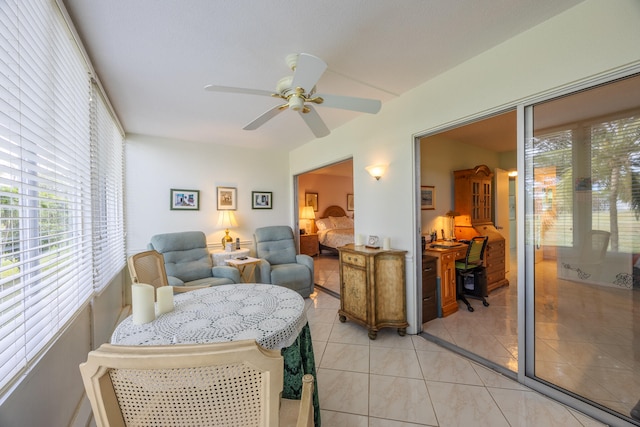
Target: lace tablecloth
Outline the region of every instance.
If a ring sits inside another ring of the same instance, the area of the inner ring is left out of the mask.
[[[279,350],[290,346],[296,339],[307,322],[304,306],[304,299],[296,292],[281,286],[265,284],[229,284],[182,293],[174,296],[175,309],[171,312],[160,315],[152,322],[134,326],[131,315],[118,325],[111,338],[111,344],[130,345],[160,345],[222,342],[246,339],[254,339],[265,348]]]

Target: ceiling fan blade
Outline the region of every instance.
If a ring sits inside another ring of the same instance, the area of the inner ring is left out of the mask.
[[[288,104],[279,105],[272,108],[261,115],[242,128],[245,130],[254,130],[258,128],[277,115],[281,112],[285,110]]]
[[[381,101],[377,100],[328,94],[315,94],[314,97],[321,97],[324,101],[320,105],[327,107],[344,109],[374,114],[378,112],[381,108]]]
[[[223,86],[213,85],[207,85],[203,88],[208,91],[218,92],[235,93],[255,95],[266,96],[270,96],[274,93],[272,91],[260,90],[261,89],[240,88]]]
[[[292,88],[300,87],[304,89],[306,93],[310,92],[316,84],[328,66],[323,60],[315,56],[301,52],[298,57],[291,85]]]
[[[312,132],[317,138],[321,138],[330,134],[330,131],[315,109],[311,106],[307,104],[306,106],[310,111],[306,113],[300,112],[300,114]]]

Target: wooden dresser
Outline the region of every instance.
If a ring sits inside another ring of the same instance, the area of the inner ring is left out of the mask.
[[[339,321],[344,322],[348,318],[368,328],[369,339],[375,339],[379,330],[384,327],[391,327],[398,328],[398,335],[405,336],[408,325],[406,318],[405,251],[394,250],[369,249],[362,246],[349,245],[338,247],[339,255],[340,289],[340,298]]]
[[[510,284],[506,278],[505,252],[506,250],[505,239],[495,227],[492,221],[493,209],[492,181],[493,173],[486,165],[480,165],[470,169],[454,171],[455,187],[455,209],[460,215],[455,217],[455,235],[458,240],[469,240],[475,236],[489,236],[485,257],[485,265],[489,292],[499,287]]]

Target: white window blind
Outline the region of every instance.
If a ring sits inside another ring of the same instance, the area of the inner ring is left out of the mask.
[[[125,258],[123,173],[124,173],[123,154],[123,139],[118,127],[112,117],[106,102],[94,83],[91,107],[91,150],[92,172],[93,216],[94,229],[93,234],[93,253],[95,284],[97,290],[104,288],[111,280],[125,266]]]
[[[0,388],[4,392],[55,338],[59,332],[94,292],[94,287],[102,287],[124,263],[122,211],[122,138],[114,134],[114,119],[109,126],[101,101],[91,104],[93,90],[87,67],[55,3],[48,0],[2,0],[0,4],[0,23],[3,29],[0,38],[0,209],[2,214],[0,221]],[[92,128],[91,119],[98,122]],[[94,254],[94,242],[98,248]]]

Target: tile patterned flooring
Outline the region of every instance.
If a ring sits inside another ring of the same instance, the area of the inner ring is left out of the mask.
[[[599,422],[527,388],[508,378],[415,335],[399,336],[394,328],[386,328],[379,332],[376,340],[369,340],[365,329],[352,322],[341,323],[338,319],[339,300],[318,288],[307,301],[308,312],[316,359],[318,385],[323,427],[505,426],[602,426]],[[428,322],[429,328],[437,329],[473,351],[491,353],[502,347],[500,359],[506,367],[517,359],[517,342],[515,338],[515,308],[509,288],[491,295],[491,305],[486,311],[479,301],[473,300],[476,311],[472,313],[460,309],[461,316],[450,325],[443,322]],[[336,256],[316,256],[316,283],[337,292],[339,282]],[[476,326],[481,317],[488,328],[493,328],[495,340],[487,341],[486,337],[469,336],[460,332],[471,319]],[[502,320],[488,320],[489,309],[502,316]],[[475,315],[473,319],[465,314]]]

